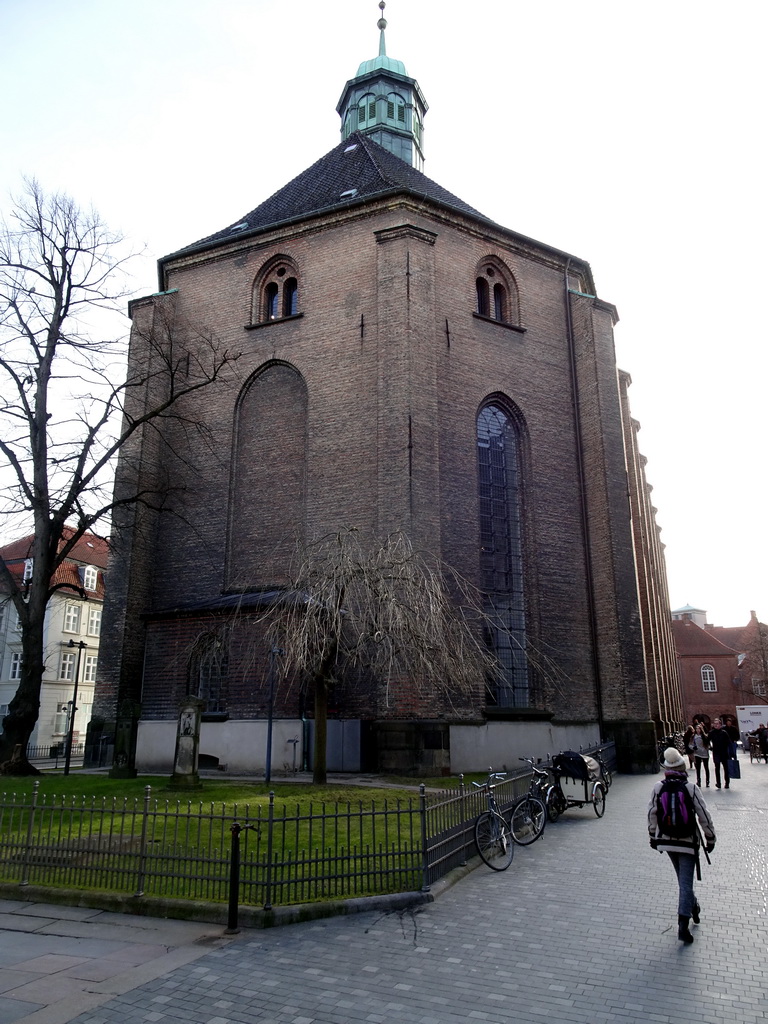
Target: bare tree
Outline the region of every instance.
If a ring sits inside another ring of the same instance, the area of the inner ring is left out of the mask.
[[[487,678],[495,673],[496,663],[479,633],[481,596],[446,566],[429,560],[414,551],[406,535],[398,531],[381,541],[365,539],[357,530],[349,529],[324,538],[301,552],[291,583],[283,599],[275,603],[266,616],[271,625],[272,643],[283,651],[286,678],[297,680],[314,698],[315,740],[313,774],[315,783],[325,783],[328,694],[334,680],[357,678],[374,687],[381,705],[389,705],[394,687],[408,694],[410,701],[434,707],[436,697],[449,704],[483,694]]]
[[[13,771],[34,773],[26,758],[26,748],[38,717],[44,664],[43,629],[54,573],[86,531],[108,531],[110,518],[117,509],[139,503],[160,507],[168,496],[156,483],[112,495],[112,474],[115,456],[150,428],[162,433],[163,421],[171,418],[183,422],[184,397],[223,379],[225,367],[238,357],[202,331],[193,332],[175,316],[172,302],[151,322],[140,362],[127,364],[125,342],[103,337],[101,333],[112,322],[126,297],[124,267],[127,259],[123,239],[108,230],[95,212],[84,212],[67,195],[47,194],[32,179],[0,228],[0,473],[4,474],[3,532],[34,528],[29,579],[20,581],[0,558],[0,589],[16,609],[21,627],[22,658],[21,679],[0,734],[0,766],[14,758]]]

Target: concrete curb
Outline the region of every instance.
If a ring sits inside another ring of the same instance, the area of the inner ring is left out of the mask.
[[[166,918],[228,926],[228,905],[221,903],[141,896],[134,896],[31,885],[21,886],[0,882],[0,898],[15,901],[79,907],[154,918]],[[332,917],[380,911],[397,912],[408,908],[433,902],[444,892],[480,864],[480,859],[476,857],[466,865],[453,870],[425,891],[414,891],[276,907],[270,910],[241,905],[238,910],[238,928],[263,929]]]

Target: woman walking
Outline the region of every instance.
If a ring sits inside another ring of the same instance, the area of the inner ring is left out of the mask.
[[[699,923],[701,910],[693,886],[694,871],[698,864],[699,835],[697,820],[704,834],[707,854],[715,847],[715,829],[699,787],[688,781],[685,759],[675,747],[665,749],[662,765],[666,776],[654,786],[647,815],[649,837],[652,848],[668,854],[678,879],[678,939],[688,945],[695,940],[688,925],[692,916],[695,925]]]
[[[709,788],[710,784],[709,751],[709,742],[708,735],[702,723],[696,727],[692,742],[693,744],[695,766],[696,770],[696,782],[697,786],[701,787],[701,772],[703,767],[705,773],[706,787]]]

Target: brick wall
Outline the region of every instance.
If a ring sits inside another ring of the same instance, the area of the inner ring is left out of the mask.
[[[565,257],[501,229],[412,201],[393,198],[224,246],[215,252],[180,256],[166,269],[179,317],[242,355],[217,388],[185,403],[186,423],[170,423],[162,443],[185,454],[172,465],[174,515],[161,515],[137,562],[135,552],[121,555],[114,571],[144,565],[144,576],[128,575],[112,614],[114,631],[126,604],[135,641],[143,636],[136,615],[215,597],[229,588],[270,585],[279,575],[296,536],[311,538],[352,525],[367,533],[405,529],[417,545],[443,558],[471,581],[478,584],[478,512],[475,432],[478,410],[490,396],[502,396],[520,424],[524,489],[523,518],[526,610],[534,704],[564,721],[590,721],[598,715],[595,663],[601,668],[603,710],[609,719],[646,719],[648,711],[611,313],[598,299],[575,300],[574,339],[588,514],[585,542],[564,287]],[[158,618],[149,629],[144,684],[145,714],[168,715],[166,681],[176,694],[192,623]],[[365,687],[345,697],[350,716],[417,718],[481,715],[484,685],[456,712],[439,693],[425,700],[401,682],[393,686],[388,704]],[[250,329],[254,281],[265,263],[282,253],[299,269],[299,316]],[[510,271],[519,290],[520,331],[474,316],[476,266],[489,255]],[[255,713],[259,702],[243,688],[238,714]],[[118,671],[116,654],[104,679],[104,693],[113,692]],[[590,618],[590,557],[596,629]]]

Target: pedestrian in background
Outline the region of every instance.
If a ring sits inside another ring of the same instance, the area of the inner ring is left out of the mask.
[[[701,787],[701,772],[703,767],[705,773],[706,787],[709,788],[710,784],[709,751],[709,741],[708,734],[701,723],[696,728],[693,738],[694,757],[696,770],[696,782],[697,786]]]
[[[731,738],[723,726],[721,719],[717,718],[713,721],[713,727],[709,734],[710,749],[712,754],[717,789],[721,789],[721,766],[723,771],[725,789],[730,789],[730,777],[728,763],[728,759],[730,755]]]
[[[694,890],[694,870],[700,880],[699,859],[699,824],[704,836],[707,854],[714,849],[716,839],[714,826],[699,787],[688,781],[685,759],[675,747],[665,749],[662,765],[666,775],[653,788],[647,816],[649,837],[652,848],[669,855],[678,880],[678,939],[688,945],[695,940],[690,930],[690,919],[699,924],[701,908]]]

